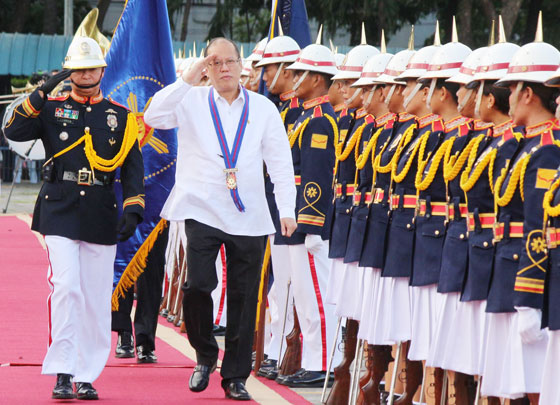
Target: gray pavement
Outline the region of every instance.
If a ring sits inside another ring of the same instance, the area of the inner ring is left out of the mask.
[[[1,183],[0,188],[0,215],[32,214],[37,196],[41,187],[41,183],[36,184],[32,184],[27,180],[22,180],[22,182],[14,185],[12,190],[12,183]],[[320,404],[321,388],[303,388],[299,389],[292,389],[297,393],[313,404]],[[218,337],[218,342],[222,350],[224,349],[224,337]],[[10,192],[12,191],[6,213],[4,213]]]

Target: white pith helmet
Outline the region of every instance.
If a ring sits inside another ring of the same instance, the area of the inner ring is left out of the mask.
[[[367,60],[374,55],[379,54],[379,49],[367,44],[366,40],[364,24],[362,22],[362,28],[361,43],[349,51],[344,60],[342,65],[338,66],[339,72],[331,79],[335,80],[358,79]]]
[[[512,83],[519,82],[525,82],[544,83],[553,76],[560,65],[560,52],[553,46],[547,43],[543,42],[541,13],[539,13],[539,18],[537,26],[537,30],[534,42],[525,45],[518,49],[511,60],[506,74],[495,85],[505,87]]]
[[[393,56],[387,65],[384,72],[379,77],[374,80],[378,83],[397,84],[403,84],[402,80],[397,82],[396,78],[400,76],[406,69],[409,62],[416,52],[414,49],[414,26],[412,26],[408,45],[408,49],[400,51]]]
[[[106,67],[107,65],[104,59],[102,51],[98,43],[94,39],[86,37],[82,37],[76,36],[72,41],[69,47],[63,66],[64,69],[87,69],[101,67]]]
[[[338,73],[333,52],[325,46],[321,45],[322,25],[321,25],[317,36],[316,43],[306,46],[299,55],[296,61],[287,67],[287,69],[294,70],[308,71],[318,73],[323,73],[334,76]]]
[[[448,82],[456,83],[461,84],[466,84],[472,81],[477,68],[480,64],[482,58],[487,51],[488,47],[482,47],[476,49],[470,53],[464,61],[459,70],[459,72],[446,80]]]
[[[386,68],[388,63],[392,59],[394,55],[390,53],[380,53],[369,58],[364,67],[361,74],[360,79],[351,85],[351,87],[358,87],[371,85],[378,84],[377,78],[382,75]]]
[[[422,48],[415,53],[410,59],[405,71],[396,78],[397,81],[401,81],[409,79],[416,79],[422,76],[427,70],[430,62],[437,51],[441,46],[439,31],[439,21],[436,21],[436,27],[434,37],[434,44]]]
[[[301,49],[295,40],[288,36],[278,36],[273,38],[266,44],[262,58],[256,65],[256,67],[264,66],[269,64],[284,63],[288,62],[292,63],[296,61]]]
[[[257,62],[261,60],[266,46],[268,41],[268,40],[267,36],[258,42],[254,48],[251,54],[246,59],[246,61]]]

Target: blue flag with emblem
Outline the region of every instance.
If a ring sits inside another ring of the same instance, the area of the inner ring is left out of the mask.
[[[139,224],[134,235],[127,241],[118,243],[114,272],[115,293],[121,293],[128,288],[143,269],[148,252],[164,224],[160,222],[160,212],[174,184],[177,149],[176,130],[155,130],[144,124],[143,114],[153,95],[159,90],[176,80],[171,34],[168,13],[165,0],[128,0],[117,26],[106,59],[107,65],[101,86],[104,95],[129,108],[136,117],[139,124],[138,140],[141,147],[144,163],[145,201],[144,221]],[[116,186],[117,199],[122,210],[122,190],[117,179]],[[127,283],[119,282],[125,269],[128,274],[121,279]],[[114,293],[113,304],[117,301]]]

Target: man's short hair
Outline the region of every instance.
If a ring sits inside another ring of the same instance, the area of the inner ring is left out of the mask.
[[[240,52],[238,47],[236,43],[230,39],[223,37],[218,37],[211,39],[208,44],[204,49],[203,56],[206,57],[208,56],[208,51],[212,45],[216,42],[224,41],[228,42],[233,45],[234,48],[236,52],[237,57],[240,58]]]

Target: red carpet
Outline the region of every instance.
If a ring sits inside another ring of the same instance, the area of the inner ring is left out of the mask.
[[[47,318],[46,301],[49,291],[46,281],[47,265],[46,254],[38,239],[24,221],[14,216],[0,216],[0,317],[2,324],[0,335],[0,404],[35,404],[65,402],[49,399],[54,382],[53,376],[41,376],[41,364],[47,348]],[[100,402],[110,404],[153,404],[202,403],[206,405],[232,403],[225,399],[220,384],[219,372],[213,374],[208,389],[196,395],[188,390],[188,379],[195,362],[182,353],[188,345],[184,339],[172,331],[173,343],[158,338],[156,343],[157,365],[137,365],[134,359],[116,359],[111,355],[106,368],[94,385],[100,393]],[[259,378],[255,386],[249,389],[254,398],[259,400],[248,403],[264,403],[305,404],[310,403],[289,389],[267,380]],[[161,325],[179,331],[162,318]],[[113,334],[113,349],[116,343],[116,334]]]

